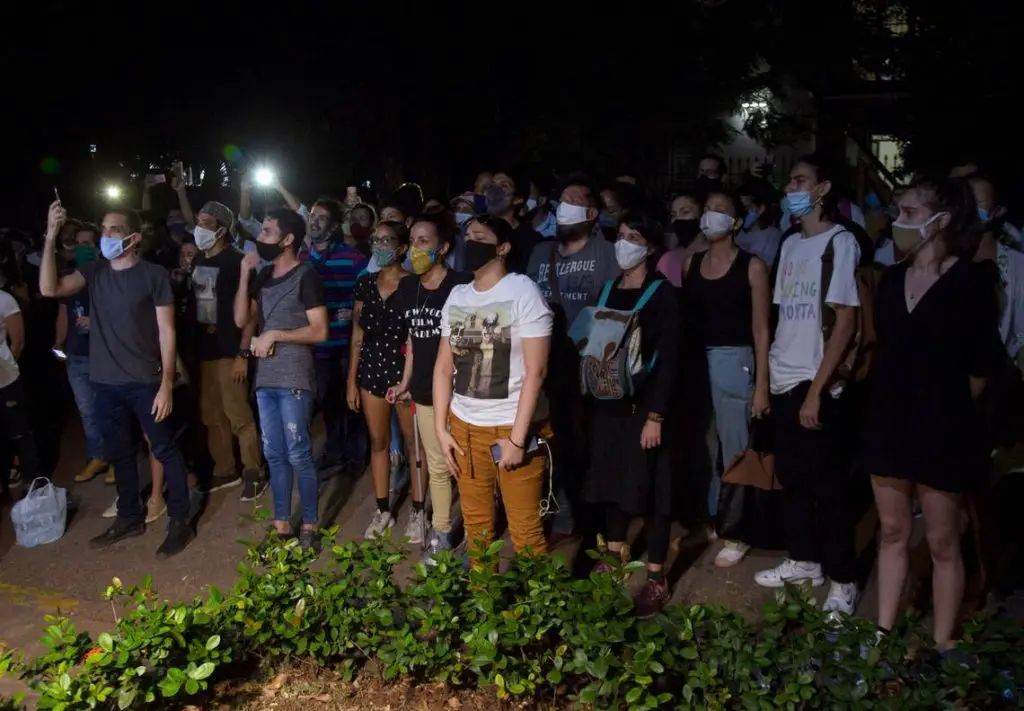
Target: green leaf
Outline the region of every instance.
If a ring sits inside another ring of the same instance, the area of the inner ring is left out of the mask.
[[[97,641],[98,646],[105,651],[109,652],[113,651],[114,645],[112,636],[108,633],[105,632],[100,634]]]
[[[159,688],[164,698],[169,698],[175,696],[181,688],[181,682],[171,678],[172,677],[165,677],[158,685]]]
[[[205,662],[190,673],[189,676],[195,680],[204,680],[211,676],[215,669],[215,664],[211,662]]]
[[[633,704],[637,702],[644,693],[644,688],[640,687],[633,687],[626,695],[625,699],[628,704]]]
[[[221,637],[218,635],[213,635],[207,640],[206,647],[207,651],[212,651],[218,647],[221,641]]]
[[[132,687],[124,687],[119,691],[117,702],[118,708],[123,711],[131,706],[134,702],[138,691]]]

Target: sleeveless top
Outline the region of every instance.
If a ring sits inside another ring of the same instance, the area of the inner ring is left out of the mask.
[[[690,343],[696,347],[732,347],[753,346],[751,287],[749,283],[749,266],[752,255],[740,248],[726,274],[716,279],[707,279],[701,273],[701,265],[706,252],[694,253],[682,290],[682,307]]]
[[[295,330],[309,325],[305,307],[300,296],[300,286],[304,273],[311,268],[308,263],[302,263],[280,280],[270,280],[261,287],[258,296],[258,310],[261,333],[270,330]],[[305,390],[316,393],[316,382],[313,346],[304,344],[276,343],[272,355],[258,360],[254,385],[255,389],[266,387]]]

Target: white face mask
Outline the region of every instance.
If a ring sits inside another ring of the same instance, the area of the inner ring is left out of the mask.
[[[625,239],[620,239],[615,242],[615,253],[617,262],[622,270],[628,270],[637,266],[647,257],[648,251],[647,247],[635,244]]]
[[[198,226],[194,227],[194,234],[196,245],[201,250],[206,251],[212,248],[215,244],[217,235],[216,231],[211,230]]]
[[[532,211],[536,209],[538,202],[535,198],[529,198],[526,202],[526,206],[528,211]]]
[[[573,225],[582,223],[587,221],[588,207],[573,205],[563,202],[558,205],[556,213],[556,221],[558,225]]]
[[[722,237],[731,232],[735,224],[735,218],[720,212],[708,211],[702,214],[700,221],[700,228],[707,238]]]

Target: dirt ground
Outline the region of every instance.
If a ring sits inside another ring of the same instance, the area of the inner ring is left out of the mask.
[[[16,547],[7,507],[0,512],[0,645],[38,653],[44,615],[58,611],[69,614],[80,628],[97,634],[114,626],[112,610],[99,596],[115,575],[128,584],[150,574],[158,591],[167,599],[188,599],[204,593],[208,585],[229,590],[244,549],[238,540],[258,536],[261,526],[244,518],[253,513],[253,505],[239,502],[237,488],[214,493],[198,524],[198,536],[185,553],[164,562],[156,559],[155,552],[162,539],[166,518],[152,525],[143,537],[128,540],[101,552],[87,547],[87,540],[103,531],[109,523],[100,514],[114,499],[114,489],[99,478],[84,484],[73,484],[73,476],[84,462],[81,432],[75,422],[66,435],[56,481],[81,502],[63,538],[56,543],[31,549]],[[678,604],[715,603],[725,605],[753,617],[772,593],[753,585],[752,576],[757,570],[777,563],[780,555],[755,552],[739,566],[726,570],[715,569],[713,559],[719,545],[676,529],[669,564],[675,579],[673,602]],[[332,479],[325,496],[326,517],[340,525],[339,539],[348,540],[361,536],[375,504],[368,475]],[[472,699],[456,700],[461,706],[449,706],[442,694],[417,700],[416,708],[474,708]],[[270,704],[261,694],[249,708],[299,708],[301,693],[295,693],[296,704],[284,704],[284,692]],[[874,615],[873,586],[869,583],[858,612],[866,616]],[[405,709],[388,690],[379,708]],[[403,532],[409,509],[407,502],[399,510],[396,532]],[[0,680],[0,695],[19,689],[19,684],[12,680]],[[577,554],[574,543],[557,551],[570,559]],[[349,707],[367,709],[372,705],[352,702]],[[323,708],[346,708],[341,700]],[[269,490],[263,501],[269,505]],[[824,598],[824,587],[816,592]]]

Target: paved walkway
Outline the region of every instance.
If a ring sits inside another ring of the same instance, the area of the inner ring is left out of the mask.
[[[164,534],[164,519],[151,526],[144,536],[123,542],[103,551],[90,551],[86,542],[110,524],[99,515],[113,501],[114,489],[99,478],[84,484],[74,484],[72,479],[83,459],[81,436],[75,424],[69,432],[56,477],[57,483],[72,490],[81,503],[62,539],[56,543],[32,549],[14,547],[8,509],[3,509],[0,525],[0,644],[34,653],[40,650],[38,642],[44,624],[43,615],[59,611],[70,615],[79,627],[94,633],[113,627],[113,610],[99,597],[114,576],[129,584],[150,575],[159,594],[169,599],[188,599],[204,593],[208,584],[229,590],[244,552],[239,540],[258,536],[264,525],[245,519],[253,513],[253,505],[239,502],[237,488],[214,493],[198,525],[198,536],[185,553],[164,562],[154,556]],[[780,556],[755,552],[738,567],[720,571],[712,565],[718,544],[707,544],[676,529],[669,564],[680,577],[674,589],[674,603],[720,603],[753,617],[771,594],[751,582],[754,571],[775,564]],[[369,475],[334,479],[325,493],[325,506],[341,528],[338,538],[348,540],[361,536],[375,504]],[[873,591],[870,586],[858,612],[867,616],[874,613]],[[397,536],[403,531],[410,506],[403,504],[398,514]],[[17,685],[9,680],[0,680],[0,694],[10,692]],[[578,552],[571,546],[559,550],[571,559]],[[263,503],[271,503],[269,489]],[[824,597],[824,587],[817,594]]]

